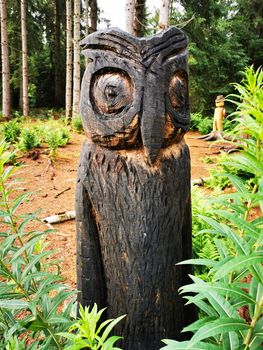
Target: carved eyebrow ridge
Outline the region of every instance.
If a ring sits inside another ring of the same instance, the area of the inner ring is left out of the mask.
[[[119,56],[122,57],[132,60],[138,63],[140,63],[140,62],[139,58],[134,57],[134,55],[132,55],[132,52],[125,50],[127,51],[122,51],[117,49],[116,47],[107,45],[106,47],[104,44],[86,44],[82,52],[85,56],[88,56],[87,52],[91,50],[94,51],[103,51],[107,50],[113,52]]]
[[[121,44],[124,42],[130,46],[132,46],[135,51],[139,52],[139,50],[138,45],[137,45],[125,38],[116,34],[112,33],[107,33],[103,35],[105,36],[103,37],[109,38],[107,39],[118,44],[121,46],[125,46]],[[100,36],[100,38],[104,38],[102,37]],[[125,47],[126,49],[126,46]]]
[[[108,31],[104,31],[102,30],[89,36],[81,41],[81,45],[83,48],[83,52],[87,57],[89,50],[110,51],[121,57],[131,60],[143,65],[146,68],[152,64],[160,54],[162,63],[166,61],[173,56],[182,52],[187,47],[187,39],[182,31],[168,31],[160,34],[160,37],[137,38],[119,30],[113,29]],[[162,41],[165,37],[165,42]]]
[[[167,56],[171,50],[171,52],[174,52],[175,50],[179,50],[178,51],[185,48],[187,44],[187,41],[185,37],[178,41],[178,40],[179,39],[175,40],[177,38],[171,37],[173,38],[169,38],[165,43],[159,44],[154,47],[153,47],[146,52],[145,52],[143,56],[143,60],[146,61],[150,56],[159,54],[160,53]]]

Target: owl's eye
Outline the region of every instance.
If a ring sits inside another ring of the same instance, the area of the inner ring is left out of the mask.
[[[187,82],[186,78],[181,75],[177,74],[175,75],[174,75],[170,81],[169,86],[169,97],[171,104],[175,109],[180,108],[184,105],[185,105],[186,99],[188,95],[188,89]]]
[[[114,70],[110,72],[101,72],[95,76],[92,84],[91,85],[91,98],[95,108],[97,109],[100,114],[112,115],[119,114],[125,107],[129,106],[133,99],[134,91],[134,85],[131,79],[125,71],[119,70]]]

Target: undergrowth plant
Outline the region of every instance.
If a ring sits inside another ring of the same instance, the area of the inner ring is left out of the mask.
[[[2,132],[4,138],[6,142],[13,143],[13,144],[18,141],[18,139],[21,133],[21,127],[20,123],[17,122],[17,120],[12,120],[4,124]]]
[[[98,311],[96,304],[92,309],[80,307],[80,318],[76,318],[76,311],[77,305],[75,301],[77,291],[71,289],[64,284],[56,260],[52,261],[54,251],[46,249],[45,238],[48,234],[54,234],[54,230],[46,230],[42,231],[34,228],[43,225],[37,217],[38,212],[27,214],[19,214],[20,206],[30,198],[30,193],[19,193],[19,179],[15,179],[18,167],[8,166],[12,154],[6,151],[7,144],[1,141],[0,146],[0,349],[7,350],[77,350],[81,349],[100,350],[121,350],[113,346],[120,337],[110,336],[112,329],[124,316],[98,323],[104,310]]]
[[[81,349],[100,350],[121,350],[120,348],[114,347],[114,344],[123,337],[117,336],[109,336],[111,332],[115,325],[123,319],[125,315],[119,317],[115,319],[110,319],[103,322],[100,321],[102,315],[105,309],[98,310],[96,303],[90,311],[90,307],[85,307],[84,309],[81,305],[79,312],[81,318],[75,323],[70,327],[69,332],[59,334],[70,340],[69,345],[63,350],[77,350]]]
[[[49,127],[45,130],[46,132],[44,140],[48,145],[49,149],[49,153],[51,160],[55,160],[56,154],[58,147],[62,147],[66,145],[69,142],[70,138],[68,129],[65,127],[55,128]]]
[[[228,157],[225,164],[253,174],[249,187],[244,179],[235,174],[221,174],[229,178],[234,189],[232,193],[219,195],[217,202],[218,207],[210,210],[210,216],[202,215],[202,219],[209,227],[201,231],[214,236],[213,240],[220,258],[219,260],[205,259],[194,259],[183,262],[184,264],[188,263],[209,266],[210,281],[205,281],[199,277],[191,276],[193,283],[180,289],[188,304],[195,303],[205,316],[182,330],[195,333],[189,341],[164,340],[166,346],[161,349],[172,350],[176,349],[215,350],[258,350],[262,348],[263,342],[263,224],[263,149],[263,73],[260,68],[256,72],[251,68],[247,68],[243,83],[234,85],[239,94],[231,96],[232,102],[236,104],[237,110],[234,114],[237,124],[235,131],[236,136],[242,148],[240,152]],[[243,138],[244,134],[249,136]]]
[[[203,191],[196,187],[192,187],[191,194],[192,192],[192,234],[193,256],[195,258],[218,260],[219,256],[216,246],[213,240],[213,236],[205,230],[210,226],[204,221],[200,215],[209,215],[213,207],[213,203]],[[204,265],[195,265],[195,275],[199,276],[206,280],[208,277],[209,268]]]
[[[40,145],[40,140],[38,136],[37,131],[33,128],[24,128],[21,133],[18,144],[17,143],[18,148],[22,151],[28,151],[36,147],[39,147]]]
[[[213,125],[213,121],[212,118],[206,117],[205,117],[200,113],[192,113],[191,116],[191,120],[190,129],[199,131],[201,134],[205,134],[209,133],[212,129]]]
[[[73,129],[79,133],[82,133],[84,129],[83,128],[82,120],[80,116],[73,118],[72,121],[72,125]]]
[[[16,167],[4,165],[9,162],[5,152],[6,145],[3,141],[0,145],[0,349],[14,349],[17,339],[23,338],[27,345],[27,349],[40,349],[44,350],[63,349],[65,339],[57,333],[67,330],[72,323],[71,318],[76,292],[71,290],[64,284],[58,270],[55,266],[51,267],[53,251],[44,250],[43,240],[47,234],[51,234],[53,230],[42,230],[32,228],[32,224],[40,225],[40,221],[37,217],[37,212],[28,214],[19,214],[19,207],[30,197],[29,193],[18,193],[18,180],[14,178]]]

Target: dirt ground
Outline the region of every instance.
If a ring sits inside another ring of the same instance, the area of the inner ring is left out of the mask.
[[[25,191],[33,191],[31,202],[23,204],[23,211],[31,212],[41,208],[40,218],[42,218],[67,211],[74,210],[75,183],[79,158],[82,144],[85,139],[85,136],[73,132],[70,144],[65,147],[58,150],[58,154],[53,171],[49,164],[49,159],[45,149],[40,149],[40,154],[37,160],[26,157],[20,159],[25,166],[20,175],[24,180],[23,187]],[[48,238],[50,249],[57,249],[59,252],[54,256],[61,260],[61,269],[67,283],[74,287],[76,286],[76,281],[75,262],[76,258],[75,229],[75,221],[71,220],[60,224],[52,225],[58,231],[50,234]],[[186,141],[190,148],[191,157],[192,179],[209,176],[208,171],[214,164],[205,164],[202,160],[204,157],[214,155],[218,149],[211,148],[211,143],[196,139],[198,134],[193,132],[189,132],[186,137]],[[48,229],[44,223],[42,229]]]

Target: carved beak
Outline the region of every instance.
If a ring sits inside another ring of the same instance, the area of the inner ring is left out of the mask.
[[[141,134],[145,152],[148,162],[153,165],[162,147],[163,143],[163,139],[165,123],[165,101],[164,96],[158,95],[158,89],[155,84],[155,92],[152,88],[148,90],[148,95],[144,96],[144,105],[142,113],[141,128]]]

